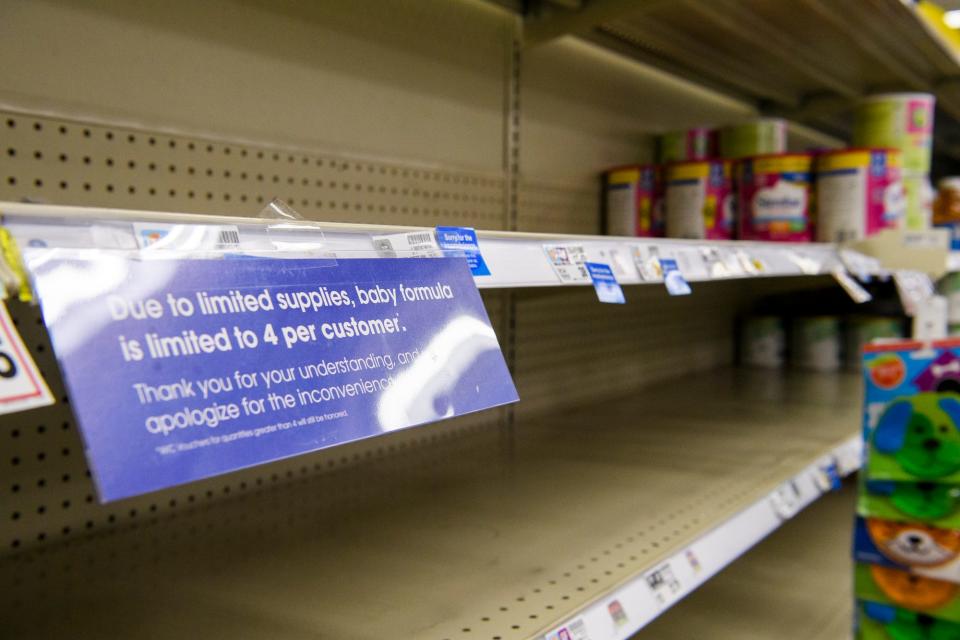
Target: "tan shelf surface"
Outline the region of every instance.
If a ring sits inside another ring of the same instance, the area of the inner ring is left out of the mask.
[[[484,470],[452,460],[451,471],[440,474],[425,469],[421,489],[389,492],[381,503],[354,505],[344,496],[342,509],[310,507],[324,491],[323,477],[282,487],[285,508],[279,509],[276,492],[255,492],[214,508],[201,506],[177,516],[99,536],[0,558],[0,582],[6,592],[0,612],[7,637],[134,638],[362,638],[501,639],[536,637],[636,577],[752,504],[857,432],[861,392],[858,376],[719,370],[650,387],[627,397],[533,420],[518,420],[511,465],[493,462]],[[356,483],[377,482],[378,478],[356,477]]]
[[[851,637],[853,611],[851,543],[856,484],[848,481],[841,491],[826,495],[688,598],[634,636],[632,640],[686,640],[692,638],[751,640],[778,638],[782,640],[835,640]]]

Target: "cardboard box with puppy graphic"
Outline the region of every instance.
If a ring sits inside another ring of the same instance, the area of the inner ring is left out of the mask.
[[[865,399],[863,429],[866,459],[861,476],[857,518],[854,530],[855,590],[858,599],[857,636],[860,640],[924,637],[960,638],[960,339],[925,343],[906,341],[868,345],[864,351]]]
[[[864,415],[864,435],[867,446],[866,475],[870,482],[887,481],[960,484],[960,339],[923,343],[904,340],[889,344],[871,344],[865,348],[864,367],[866,386],[866,401]]]

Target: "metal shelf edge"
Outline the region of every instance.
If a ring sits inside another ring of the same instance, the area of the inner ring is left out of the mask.
[[[591,640],[622,640],[637,632],[716,575],[723,569],[831,489],[824,484],[824,473],[831,463],[839,475],[846,476],[860,468],[863,442],[859,433],[841,442],[748,507],[706,533],[690,545],[673,553],[624,583],[619,587],[548,628],[546,632],[532,637],[538,640],[566,640],[560,631],[566,628],[569,638],[587,637]],[[618,622],[611,612],[618,607],[613,602],[618,603],[623,615]]]

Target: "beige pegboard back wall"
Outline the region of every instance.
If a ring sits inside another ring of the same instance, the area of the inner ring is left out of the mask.
[[[0,111],[0,200],[28,200],[56,204],[255,216],[273,197],[280,197],[307,218],[337,222],[368,222],[430,226],[454,219],[478,228],[497,229],[504,227],[503,179],[498,175],[443,169],[421,164],[368,160],[314,151],[238,143]]]
[[[199,135],[360,154],[370,157],[408,159],[498,173],[502,167],[504,69],[508,63],[508,44],[517,26],[517,16],[481,0],[401,0],[304,2],[299,0],[175,0],[135,2],[124,0],[4,0],[0,12],[0,103],[70,117]]]

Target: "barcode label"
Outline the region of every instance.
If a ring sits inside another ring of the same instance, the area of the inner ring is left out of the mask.
[[[413,233],[407,234],[408,243],[411,245],[427,245],[433,243],[433,235],[427,232],[421,232],[419,233]]]
[[[203,225],[159,223],[133,223],[133,229],[138,246],[142,249],[157,250],[191,251],[232,250],[240,247],[240,237],[238,227],[231,225]]]
[[[218,248],[238,247],[240,243],[239,232],[235,229],[224,229],[219,232],[217,243]]]
[[[373,236],[372,241],[374,249],[379,257],[442,257],[443,254],[432,233],[422,231],[379,236]]]

